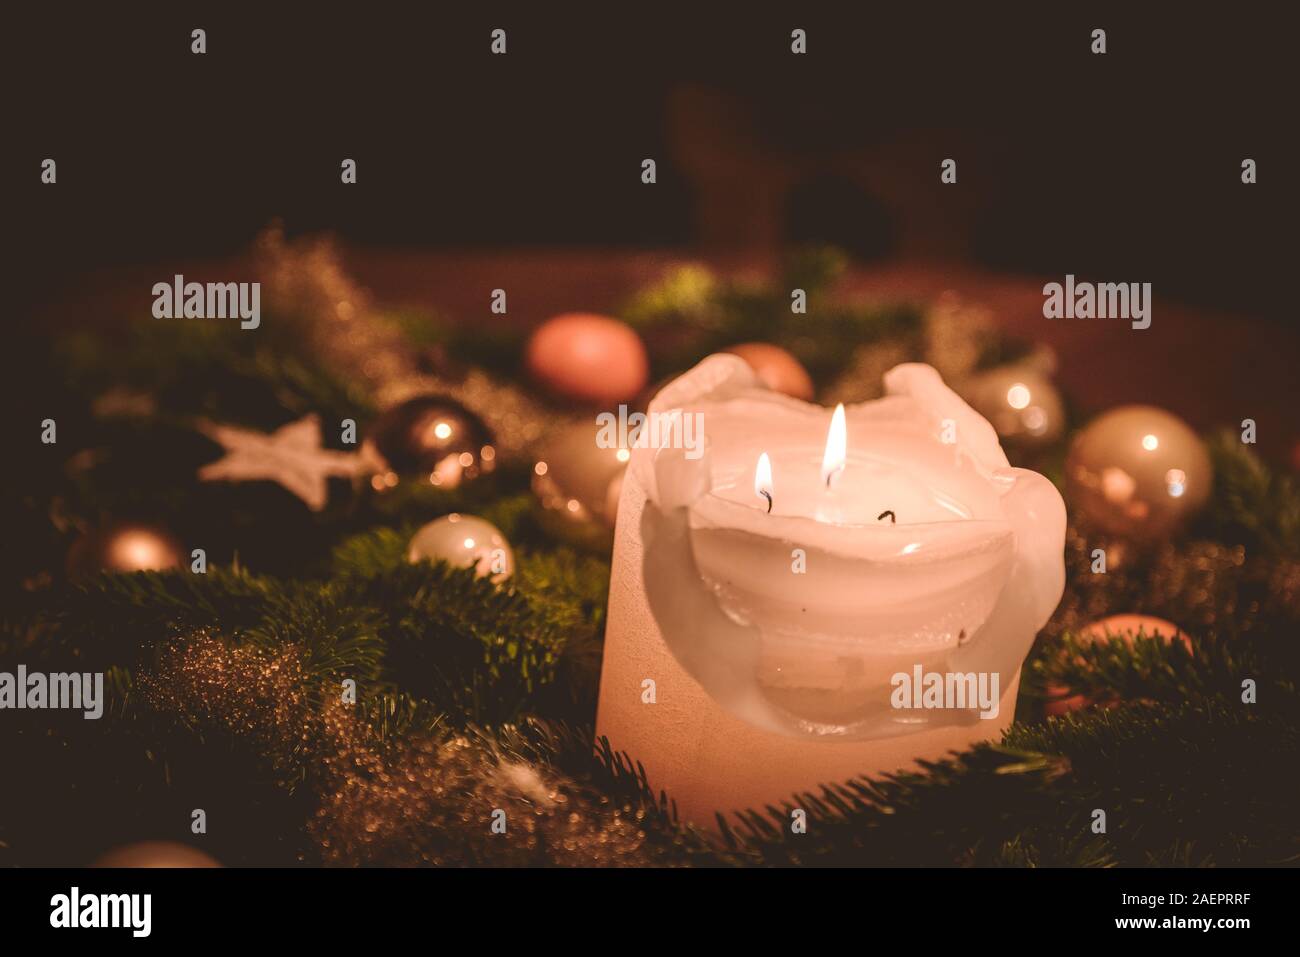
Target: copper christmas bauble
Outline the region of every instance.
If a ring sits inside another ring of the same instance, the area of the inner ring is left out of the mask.
[[[526,348],[526,363],[531,376],[557,396],[578,402],[608,407],[633,400],[646,385],[649,369],[647,353],[639,336],[630,326],[616,319],[590,313],[566,313],[547,320],[532,333]]]
[[[1077,632],[1078,639],[1088,642],[1106,641],[1108,635],[1121,637],[1131,645],[1135,637],[1141,634],[1148,637],[1158,636],[1167,642],[1180,641],[1190,654],[1194,651],[1194,643],[1176,624],[1154,616],[1138,614],[1117,614],[1102,619],[1086,626]],[[1047,687],[1049,698],[1043,707],[1047,715],[1061,715],[1086,708],[1094,704],[1086,695],[1066,696],[1069,690],[1055,684]],[[1102,707],[1112,707],[1118,702],[1114,699],[1100,702]]]
[[[154,525],[129,522],[116,522],[86,534],[73,545],[68,553],[67,568],[70,578],[83,578],[104,571],[119,573],[163,570],[180,567],[184,559],[184,549],[175,537],[165,530]]]
[[[175,842],[163,841],[146,841],[112,849],[95,861],[93,866],[104,868],[204,868],[221,867],[217,861],[205,853],[191,846]]]
[[[811,377],[795,357],[786,350],[778,346],[761,342],[748,342],[729,347],[723,351],[739,356],[745,360],[769,389],[806,401],[811,401],[814,395],[814,387]]]
[[[496,451],[491,431],[479,417],[457,402],[445,396],[426,395],[404,401],[383,412],[371,423],[362,452],[376,461],[377,473],[371,481],[377,490],[395,485],[399,476],[414,476],[441,487],[452,488],[495,467]]]
[[[972,407],[991,423],[1002,440],[1025,447],[1047,445],[1059,439],[1064,429],[1065,412],[1060,393],[1047,375],[1027,364],[1013,364],[978,373],[961,386],[960,391]]]
[[[583,422],[562,429],[546,444],[534,466],[532,487],[539,503],[543,524],[554,534],[572,542],[598,548],[611,545],[621,483],[631,453],[627,445],[611,428],[603,428],[595,422]]]
[[[1078,433],[1071,445],[1065,467],[1067,497],[1076,519],[1109,533],[1139,542],[1153,542],[1178,530],[1206,504],[1212,484],[1212,465],[1203,441],[1181,419],[1157,407],[1141,405],[1120,406],[1098,417]]]

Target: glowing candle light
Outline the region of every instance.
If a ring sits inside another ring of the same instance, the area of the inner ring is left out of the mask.
[[[847,431],[844,404],[838,404],[833,414],[831,424],[828,432],[822,466],[822,480],[826,487],[830,488],[834,480],[845,469],[847,445]]]
[[[755,473],[755,494],[766,499],[768,513],[772,512],[774,490],[770,458],[765,451],[759,457]]]

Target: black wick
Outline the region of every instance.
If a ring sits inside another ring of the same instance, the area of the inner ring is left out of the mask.
[[[896,518],[895,513],[891,510],[886,510],[877,517],[877,521],[882,520],[885,516],[889,516],[891,520],[891,524],[896,524]]]
[[[760,490],[760,494],[766,499],[768,504],[767,511],[770,515],[773,505],[773,501],[771,493],[765,490]]]
[[[831,488],[833,479],[842,471],[843,467],[842,466],[827,473],[826,480],[826,488]]]

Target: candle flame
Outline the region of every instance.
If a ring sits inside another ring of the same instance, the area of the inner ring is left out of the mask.
[[[774,490],[772,471],[770,459],[767,453],[763,452],[759,457],[756,469],[754,486],[756,495],[767,500],[767,511],[770,512],[772,508],[772,497]]]
[[[834,479],[845,468],[847,435],[846,421],[843,403],[837,405],[833,415],[827,439],[822,468],[822,480],[828,488]]]

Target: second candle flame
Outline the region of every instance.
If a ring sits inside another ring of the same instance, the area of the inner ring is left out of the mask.
[[[828,489],[836,477],[845,468],[847,435],[846,422],[844,407],[842,403],[835,408],[827,438],[822,467],[822,481]]]
[[[771,512],[773,504],[773,494],[774,490],[771,463],[767,452],[762,452],[758,460],[755,475],[755,494],[767,500],[767,512]]]

